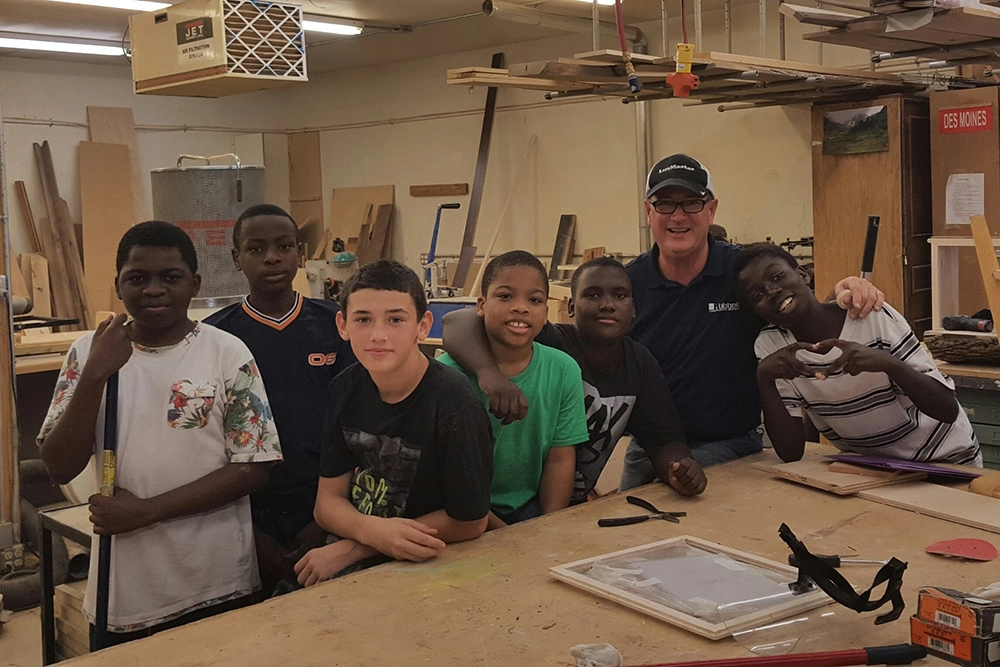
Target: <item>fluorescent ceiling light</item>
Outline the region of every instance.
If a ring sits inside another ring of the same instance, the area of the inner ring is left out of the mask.
[[[106,8],[127,10],[139,12],[154,11],[169,7],[172,3],[156,2],[148,0],[49,0],[55,2],[102,7]]]
[[[55,52],[94,55],[121,56],[125,54],[121,46],[110,46],[82,43],[46,41],[26,39],[6,38],[0,37],[0,48],[5,48],[23,50],[31,50]]]
[[[343,35],[358,35],[362,33],[364,26],[362,22],[340,19],[334,19],[313,15],[303,15],[302,29],[306,31]]]
[[[597,0],[597,5],[608,6],[612,6],[615,4],[615,0]],[[581,2],[585,2],[592,5],[594,0],[580,0]]]

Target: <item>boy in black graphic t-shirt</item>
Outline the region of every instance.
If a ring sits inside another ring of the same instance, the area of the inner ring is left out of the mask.
[[[646,348],[625,337],[634,317],[630,281],[622,265],[611,257],[601,257],[581,265],[573,275],[569,312],[575,324],[546,324],[535,341],[564,351],[576,360],[582,371],[589,441],[577,447],[577,460],[572,503],[584,502],[593,489],[617,442],[626,433],[635,436],[652,460],[656,477],[666,481],[682,495],[697,495],[703,491],[707,483],[704,472],[692,458],[669,389],[658,364]],[[478,345],[484,335],[478,318],[466,311],[458,311],[445,316],[444,347],[450,354],[476,373],[481,387],[490,399],[491,410],[498,419],[522,419],[529,407],[520,390],[503,376],[489,355],[482,355]]]
[[[395,262],[384,260],[363,267],[344,284],[337,321],[341,337],[349,341],[359,363],[345,370],[331,383],[315,515],[318,523],[341,540],[309,551],[295,566],[299,584],[310,586],[364,560],[369,564],[391,559],[421,562],[437,555],[449,543],[474,539],[485,531],[489,509],[492,474],[492,434],[487,414],[464,375],[424,356],[417,343],[427,337],[432,321],[420,281],[413,271]]]

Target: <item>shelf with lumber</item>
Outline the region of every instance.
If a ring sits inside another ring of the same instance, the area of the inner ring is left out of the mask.
[[[687,98],[690,104],[738,102],[753,106],[817,102],[831,102],[870,98],[886,94],[916,92],[925,89],[925,84],[908,82],[894,74],[833,67],[714,52],[695,55],[693,73],[700,77],[700,86]],[[607,50],[578,54],[571,58],[514,64],[506,69],[466,68],[449,70],[447,83],[451,85],[494,86],[546,91],[554,97],[592,95],[635,100],[674,98],[673,90],[666,82],[667,75],[675,71],[675,62],[668,58],[634,55],[633,64],[644,89],[637,97],[629,91],[620,52]]]
[[[966,63],[993,63],[1000,62],[997,52],[1000,45],[1000,10],[993,8],[978,8],[960,7],[951,9],[929,8],[908,10],[886,15],[880,14],[862,16],[793,5],[781,8],[782,13],[793,17],[805,24],[827,26],[824,30],[802,35],[803,40],[846,46],[899,55],[919,55],[930,59],[937,58]]]

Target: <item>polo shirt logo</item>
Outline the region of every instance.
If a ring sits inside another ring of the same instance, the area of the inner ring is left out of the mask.
[[[740,311],[740,302],[721,302],[719,303],[708,303],[708,312],[725,312]]]

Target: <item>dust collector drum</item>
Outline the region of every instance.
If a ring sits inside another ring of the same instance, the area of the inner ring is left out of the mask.
[[[238,215],[248,207],[265,202],[265,169],[259,166],[240,166],[237,160],[237,166],[199,166],[156,169],[151,172],[151,181],[154,218],[176,224],[190,234],[197,252],[199,269],[202,281],[199,297],[192,302],[192,308],[211,308],[224,306],[242,299],[248,290],[245,278],[234,266],[231,254],[233,228]]]

